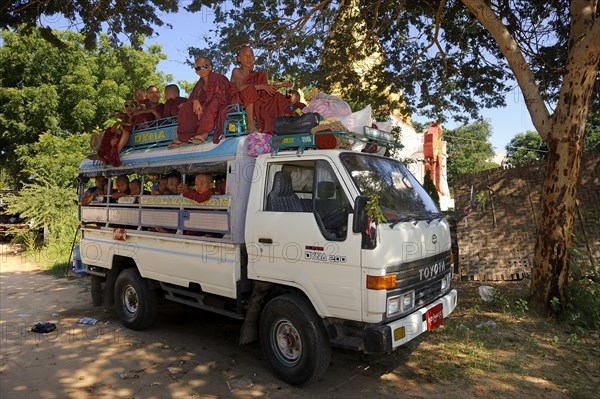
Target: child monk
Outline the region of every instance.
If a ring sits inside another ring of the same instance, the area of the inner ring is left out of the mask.
[[[237,59],[239,66],[232,71],[231,81],[233,85],[234,94],[231,102],[242,104],[246,109],[248,121],[248,132],[251,133],[259,130],[266,133],[271,133],[273,130],[273,118],[282,114],[289,105],[288,99],[276,90],[282,87],[291,87],[291,82],[285,82],[269,84],[265,72],[254,71],[254,67],[255,57],[252,48],[248,46],[243,46],[238,54]],[[258,122],[258,127],[254,121],[255,117]]]
[[[223,133],[223,123],[225,118],[226,106],[229,102],[230,82],[226,77],[213,71],[212,61],[205,57],[201,57],[196,60],[194,69],[200,77],[188,99],[179,109],[178,118],[177,139],[169,145],[170,149],[175,148],[184,143],[201,144],[206,140],[210,132],[215,129],[214,137],[220,137]]]
[[[195,179],[195,186],[194,190],[190,189],[188,186],[183,183],[179,185],[179,193],[185,197],[193,200],[200,203],[208,200],[213,194],[212,185],[213,179],[210,174],[198,174]]]

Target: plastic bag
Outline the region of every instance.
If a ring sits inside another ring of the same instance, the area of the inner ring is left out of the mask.
[[[346,116],[336,118],[350,131],[359,134],[364,134],[364,126],[372,126],[372,112],[371,105],[368,105],[363,109]]]
[[[261,154],[268,153],[272,152],[272,148],[270,144],[271,136],[270,134],[258,132],[254,132],[247,135],[247,148],[249,156],[255,157]]]
[[[332,116],[341,116],[348,115],[352,113],[351,107],[344,101],[341,98],[323,93],[316,93],[311,99],[308,106],[301,110],[305,113],[318,113],[324,117],[325,119]]]

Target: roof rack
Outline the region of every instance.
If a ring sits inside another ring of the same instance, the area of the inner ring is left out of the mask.
[[[401,145],[397,144],[390,133],[371,127],[363,126],[363,134],[347,131],[329,131],[318,132],[314,134],[308,133],[304,133],[291,135],[277,136],[272,137],[271,141],[271,145],[274,149],[274,154],[276,154],[281,150],[296,150],[299,154],[303,153],[305,149],[312,148],[317,148],[316,137],[323,135],[332,135],[337,136],[342,139],[347,139],[351,141],[352,146],[361,142],[365,144],[374,144],[381,147],[392,148],[397,148]]]

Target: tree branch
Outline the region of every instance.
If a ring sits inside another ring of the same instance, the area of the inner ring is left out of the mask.
[[[448,66],[444,51],[441,46],[438,39],[439,35],[441,20],[441,15],[446,3],[446,0],[442,0],[439,5],[436,14],[434,35],[430,43],[416,56],[411,65],[405,74],[409,73],[416,69],[419,59],[435,44],[442,56],[442,60],[445,68],[447,71]]]
[[[598,67],[600,63],[600,42],[598,38],[600,34],[600,19],[595,18],[597,1],[591,1],[575,0],[571,5],[571,28],[569,44],[569,53],[566,64],[565,71],[558,102],[557,109],[564,113],[581,112],[587,114],[594,86],[598,73]],[[574,100],[575,94],[584,98],[581,102],[584,107],[570,107]],[[587,6],[582,5],[587,2]]]
[[[504,55],[523,93],[524,99],[532,119],[533,124],[543,140],[547,141],[551,126],[551,116],[544,102],[529,65],[525,59],[518,44],[510,34],[508,30],[501,21],[484,0],[461,0],[469,10],[488,31],[497,42],[503,55]]]

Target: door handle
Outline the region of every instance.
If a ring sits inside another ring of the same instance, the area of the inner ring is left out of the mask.
[[[258,241],[259,243],[264,244],[272,244],[273,242],[271,238],[259,238]]]

